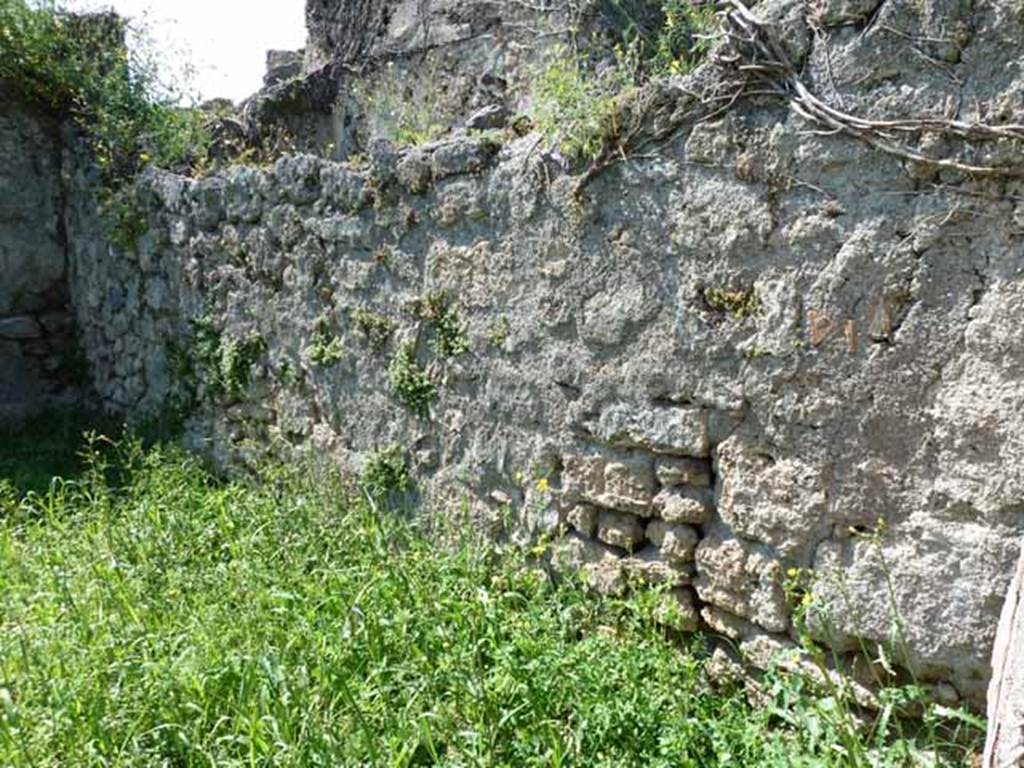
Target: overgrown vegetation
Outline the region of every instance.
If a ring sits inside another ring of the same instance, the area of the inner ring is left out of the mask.
[[[419,417],[426,418],[429,414],[429,408],[434,396],[434,386],[427,371],[420,367],[416,357],[415,346],[412,342],[406,342],[399,347],[389,365],[388,376],[392,390],[397,398]]]
[[[449,521],[446,547],[423,533],[444,523],[387,512],[360,498],[351,484],[320,464],[267,466],[248,482],[223,483],[178,449],[92,438],[67,477],[25,497],[8,482],[0,496],[0,760],[4,766],[414,766],[863,766],[968,765],[980,734],[961,718],[933,731],[906,730],[891,710],[860,725],[843,704],[793,674],[768,673],[752,706],[741,686],[712,686],[704,674],[708,656],[701,638],[686,641],[657,622],[658,593],[617,600],[596,598],[571,578],[552,584],[525,553],[477,539]],[[387,454],[362,481],[381,490],[404,482],[396,457]],[[8,442],[0,442],[0,460],[8,460]]]
[[[534,105],[532,113],[537,129],[549,140],[557,145],[565,156],[575,162],[594,161],[617,132],[618,96],[635,86],[631,73],[621,67],[611,67],[598,74],[589,69],[584,60],[567,48],[558,48],[550,56],[546,65],[532,81]]]
[[[629,101],[636,88],[657,77],[686,74],[703,61],[709,49],[715,17],[714,4],[692,3],[685,0],[666,0],[656,14],[659,23],[651,27],[630,14],[623,3],[614,3],[621,42],[615,47],[615,62],[596,62],[569,46],[554,48],[545,65],[532,77],[533,118],[539,131],[572,162],[593,162],[620,137],[624,126],[620,125],[624,104]]]
[[[201,112],[176,106],[181,94],[158,79],[157,60],[142,46],[130,54],[124,44],[125,22],[112,15],[76,16],[66,13],[56,0],[0,0],[0,83],[18,98],[65,116],[85,135],[101,176],[101,201],[109,230],[129,243],[140,226],[126,184],[149,163],[167,168],[186,169],[205,156],[209,142]]]
[[[398,498],[403,497],[410,491],[412,486],[403,449],[396,444],[374,452],[366,462],[360,477],[360,485],[373,504],[391,506]]]

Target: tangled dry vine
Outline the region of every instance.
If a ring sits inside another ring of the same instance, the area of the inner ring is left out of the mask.
[[[794,112],[828,133],[849,135],[888,155],[938,170],[946,170],[978,177],[1024,178],[1024,166],[972,163],[959,158],[933,156],[916,149],[908,139],[928,135],[966,142],[1007,141],[1024,142],[1024,123],[992,124],[934,117],[906,119],[868,119],[840,109],[815,93],[802,76],[802,67],[791,59],[780,39],[777,26],[762,19],[740,0],[728,0],[720,5],[721,30],[719,43],[712,51],[707,65],[689,78],[672,83],[677,103],[670,119],[653,132],[642,127],[652,125],[651,116],[664,107],[664,85],[653,84],[624,103],[617,137],[577,180],[576,195],[601,171],[671,137],[682,125],[713,120],[733,108],[740,100],[758,97],[780,98],[786,100]],[[685,80],[697,81],[696,89]]]

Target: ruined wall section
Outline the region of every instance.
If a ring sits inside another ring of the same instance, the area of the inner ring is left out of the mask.
[[[76,341],[68,286],[63,219],[64,199],[62,177],[60,128],[57,121],[6,96],[0,82],[0,419],[21,418],[50,405],[75,401],[83,375]]]
[[[1024,310],[1023,183],[1003,178],[985,180],[910,162],[809,122],[778,99],[744,100],[709,120],[685,123],[664,142],[594,176],[584,189],[535,138],[460,138],[398,152],[382,147],[358,165],[293,155],[268,168],[237,168],[199,182],[150,171],[139,184],[139,203],[151,226],[134,248],[118,252],[86,236],[73,239],[76,302],[98,389],[110,406],[135,415],[173,408],[186,415],[190,444],[226,462],[245,461],[260,450],[310,446],[356,470],[375,450],[400,445],[429,506],[461,513],[486,533],[550,539],[553,566],[583,568],[602,592],[668,583],[666,618],[685,630],[704,625],[730,637],[759,664],[794,644],[792,573],[811,568],[809,625],[865,683],[891,674],[870,661],[882,644],[900,676],[912,672],[946,702],[983,702],[992,638],[1024,526],[1024,354],[1018,325]],[[920,114],[957,90],[966,120],[985,102],[1022,114],[1020,79],[1003,38],[1024,33],[1000,8],[888,3],[870,8],[826,4],[811,19],[794,2],[773,5],[816,86],[877,117],[888,107]],[[906,35],[948,36],[964,22],[954,50],[909,59]],[[693,80],[663,83],[660,102],[679,110],[693,99]],[[994,142],[976,150],[980,160],[1013,159],[1014,146]],[[956,86],[933,61],[954,67]],[[87,208],[73,226],[88,232]]]

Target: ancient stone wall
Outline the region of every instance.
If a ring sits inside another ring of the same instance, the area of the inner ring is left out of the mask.
[[[22,417],[56,402],[69,402],[75,399],[80,370],[69,299],[63,223],[63,190],[61,180],[61,144],[58,123],[5,97],[0,83],[0,419]]]
[[[263,452],[313,448],[356,471],[375,451],[399,445],[428,507],[463,516],[488,534],[548,541],[551,566],[584,569],[596,590],[614,592],[666,583],[666,622],[723,633],[760,665],[795,646],[794,612],[808,609],[807,625],[860,681],[917,678],[945,702],[983,703],[996,622],[1024,529],[1024,252],[1020,243],[1024,184],[1006,174],[972,174],[903,154],[813,121],[779,95],[723,100],[686,118],[716,74],[709,70],[658,84],[644,119],[657,139],[583,178],[535,135],[458,136],[417,148],[378,147],[356,163],[290,155],[265,168],[237,167],[198,181],[149,170],[138,184],[138,205],[150,227],[131,248],[111,248],[101,240],[84,167],[71,174],[67,221],[73,297],[95,387],[107,406],[135,416],[168,412],[185,417],[189,444],[229,465]],[[756,10],[781,27],[787,49],[817,93],[871,119],[955,114],[965,124],[1014,120],[1024,109],[1017,57],[1024,21],[1004,3],[844,2],[768,2]],[[1004,167],[1020,160],[1020,146],[1009,140],[975,142],[920,130],[908,134],[917,154]]]

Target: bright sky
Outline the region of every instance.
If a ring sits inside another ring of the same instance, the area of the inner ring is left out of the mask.
[[[121,15],[141,22],[158,48],[161,58],[166,58],[174,75],[181,76],[190,61],[195,70],[190,78],[201,99],[227,97],[237,102],[256,91],[262,84],[266,51],[270,49],[296,50],[305,45],[304,0],[67,0],[66,5],[73,10],[99,10],[113,8]]]

